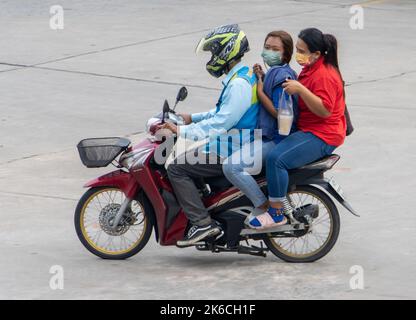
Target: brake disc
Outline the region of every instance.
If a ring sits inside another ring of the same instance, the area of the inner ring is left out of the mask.
[[[118,228],[113,229],[113,223],[116,216],[121,206],[122,205],[113,203],[109,204],[102,209],[99,216],[99,220],[100,226],[105,233],[112,236],[119,236],[125,234],[129,229],[131,224],[130,224],[125,217],[121,219],[117,227]]]

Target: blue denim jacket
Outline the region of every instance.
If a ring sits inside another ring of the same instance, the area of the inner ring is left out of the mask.
[[[297,73],[287,64],[280,66],[275,66],[269,69],[264,80],[264,91],[271,101],[277,110],[279,107],[279,101],[283,91],[282,85],[286,79],[297,79]],[[259,109],[259,114],[257,128],[262,129],[263,140],[273,140],[277,143],[284,139],[287,136],[282,136],[278,134],[277,121],[262,105]],[[294,118],[294,125],[292,128],[292,133],[295,129],[295,124],[298,114],[297,97],[292,96],[293,100]]]

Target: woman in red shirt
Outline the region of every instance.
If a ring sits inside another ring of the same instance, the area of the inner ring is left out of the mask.
[[[284,224],[288,221],[285,216],[284,204],[286,197],[289,182],[287,170],[297,168],[317,160],[332,153],[334,149],[343,143],[346,135],[345,103],[342,77],[338,65],[337,40],[333,35],[325,34],[315,28],[309,28],[300,32],[296,46],[296,60],[303,68],[297,80],[287,80],[283,86],[288,94],[299,96],[299,117],[297,123],[298,131],[290,135],[277,145],[268,155],[266,159],[266,167],[270,206],[268,210],[250,221],[250,227],[261,229]]]

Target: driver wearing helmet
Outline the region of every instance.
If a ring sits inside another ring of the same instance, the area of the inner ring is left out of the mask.
[[[167,172],[178,201],[192,225],[184,239],[177,242],[177,246],[184,247],[192,245],[202,240],[216,236],[220,233],[220,229],[212,220],[202,201],[194,180],[206,177],[212,177],[223,176],[222,161],[252,139],[252,133],[256,127],[257,121],[258,107],[256,90],[257,84],[257,79],[250,68],[241,63],[241,59],[249,49],[249,43],[244,33],[237,24],[218,27],[213,30],[200,41],[197,47],[197,51],[211,52],[211,58],[206,65],[206,70],[214,77],[218,78],[225,74],[225,78],[222,80],[223,88],[217,104],[215,108],[207,112],[191,114],[182,114],[186,124],[178,127],[171,123],[165,123],[164,127],[175,133],[178,137],[193,140],[199,140],[208,138],[208,142],[201,152],[203,158],[209,162],[204,161],[194,164],[189,163],[186,158],[169,165]],[[248,130],[251,134],[245,134]]]

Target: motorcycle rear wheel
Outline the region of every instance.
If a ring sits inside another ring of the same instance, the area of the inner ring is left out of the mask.
[[[340,230],[340,220],[339,213],[335,204],[327,194],[318,188],[311,186],[297,186],[295,190],[287,194],[291,201],[297,207],[304,205],[308,202],[319,205],[319,215],[312,223],[312,230],[306,234],[296,238],[278,238],[268,237],[264,239],[265,244],[272,253],[279,258],[287,262],[298,263],[304,263],[317,261],[329,253],[335,244],[338,238]],[[314,239],[317,244],[316,250],[311,246],[308,251],[309,246],[308,241]],[[324,230],[323,226],[327,225],[328,233],[323,231],[320,233],[317,231],[318,225],[322,228],[318,230]],[[296,198],[301,199],[296,202]]]
[[[129,208],[129,217],[125,218],[119,225],[120,226],[115,232],[109,228],[109,223],[125,199],[124,193],[120,189],[112,187],[93,187],[84,194],[77,205],[74,218],[75,228],[79,239],[86,249],[95,255],[103,259],[120,260],[126,259],[133,256],[143,249],[149,240],[152,232],[152,223],[149,215],[145,212],[143,204],[138,200],[133,200]]]

